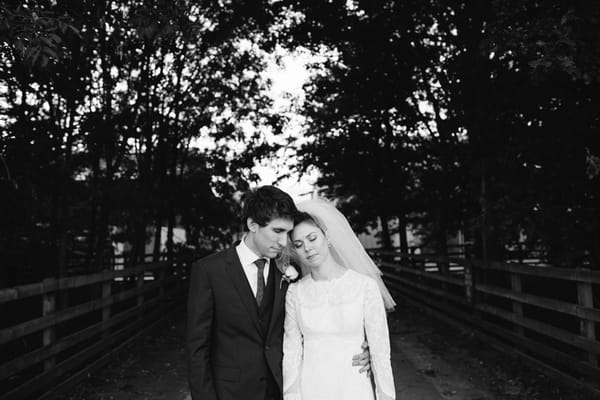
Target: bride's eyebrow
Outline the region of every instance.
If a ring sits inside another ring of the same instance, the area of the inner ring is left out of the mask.
[[[304,238],[306,238],[313,234],[316,234],[316,231],[311,231],[305,235]],[[292,242],[298,242],[302,240],[302,238],[298,239],[292,239]]]

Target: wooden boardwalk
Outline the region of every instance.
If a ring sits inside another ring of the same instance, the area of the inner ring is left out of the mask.
[[[398,400],[490,400],[494,399],[529,400],[592,400],[584,393],[577,393],[568,387],[563,387],[505,355],[500,354],[480,343],[468,332],[462,332],[436,321],[420,311],[400,302],[398,310],[389,317],[392,343],[392,359]],[[53,397],[58,400],[184,400],[189,399],[184,358],[184,313],[181,309],[175,313],[160,327],[123,352],[106,366],[78,384],[67,393]]]

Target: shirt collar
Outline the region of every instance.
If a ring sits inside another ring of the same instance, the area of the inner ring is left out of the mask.
[[[245,243],[246,235],[244,235],[239,243],[236,248],[237,253],[240,259],[240,261],[243,267],[246,267],[254,263],[257,259],[261,257],[252,251]],[[269,259],[262,256],[266,261],[266,265],[269,265]]]

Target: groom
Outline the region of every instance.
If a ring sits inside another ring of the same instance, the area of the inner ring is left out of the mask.
[[[242,216],[248,230],[238,245],[195,262],[192,267],[188,301],[187,349],[189,380],[192,400],[280,400],[282,396],[282,351],[285,295],[288,285],[273,260],[287,243],[287,235],[293,228],[293,217],[297,211],[293,201],[289,195],[273,186],[263,186],[249,193],[244,203]],[[365,351],[353,361],[354,365],[368,366],[368,352]]]

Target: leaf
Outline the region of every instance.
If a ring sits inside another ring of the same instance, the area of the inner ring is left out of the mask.
[[[48,64],[49,60],[49,58],[42,54],[40,57],[40,64],[41,68],[46,68]]]
[[[54,42],[54,43],[58,44],[62,42],[62,38],[59,36],[53,33],[52,32],[49,36]]]
[[[49,47],[44,47],[42,51],[43,53],[44,54],[51,58],[58,59],[58,55],[54,49]]]

